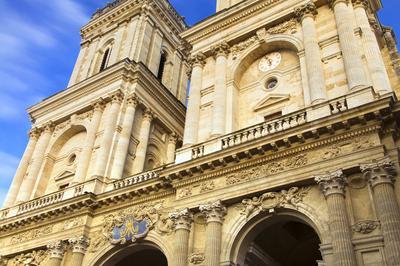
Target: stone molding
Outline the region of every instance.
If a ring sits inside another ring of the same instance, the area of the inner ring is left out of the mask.
[[[80,253],[85,254],[90,244],[90,241],[88,237],[84,236],[80,236],[78,237],[72,238],[68,240],[69,243],[72,247],[72,252],[75,253]]]
[[[222,204],[221,200],[218,200],[218,201],[205,204],[199,206],[199,209],[206,219],[207,223],[215,222],[218,223],[223,223],[224,216],[227,214],[227,208]]]
[[[227,57],[229,55],[230,51],[230,47],[226,41],[220,43],[215,46],[211,47],[211,51],[215,58],[222,56]]]
[[[64,241],[60,240],[57,240],[52,242],[47,245],[47,249],[49,250],[50,258],[54,258],[62,260],[64,256],[64,254],[66,250],[66,245]]]
[[[315,176],[314,179],[319,185],[321,190],[325,197],[329,197],[331,195],[336,194],[345,195],[345,186],[347,185],[347,181],[344,175],[342,170],[337,170],[323,175]]]
[[[301,21],[305,18],[308,17],[315,19],[315,17],[318,13],[315,4],[311,1],[295,9],[295,14],[300,22]]]
[[[174,222],[175,228],[175,230],[177,230],[181,229],[190,231],[192,222],[193,222],[193,215],[188,208],[185,208],[185,209],[170,213],[169,215],[169,219],[170,219]]]
[[[373,187],[380,184],[389,184],[393,185],[395,181],[396,177],[396,171],[393,163],[389,157],[385,157],[385,158],[369,163],[364,164],[360,164],[360,168],[364,176],[367,180],[369,184]]]

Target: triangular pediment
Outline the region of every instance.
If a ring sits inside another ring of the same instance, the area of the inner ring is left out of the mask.
[[[286,101],[289,100],[290,96],[289,94],[278,94],[274,93],[273,95],[272,93],[268,95],[267,96],[257,103],[253,109],[256,112],[262,109],[270,108],[271,107],[275,105]]]
[[[66,170],[62,172],[55,177],[55,180],[57,180],[71,177],[75,175],[75,173],[74,172],[69,170]]]

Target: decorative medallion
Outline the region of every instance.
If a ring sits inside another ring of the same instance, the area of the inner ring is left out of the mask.
[[[110,240],[112,244],[124,244],[128,242],[135,242],[139,239],[146,237],[150,229],[151,225],[151,221],[147,218],[140,220],[136,219],[133,215],[128,215],[122,218],[120,221],[116,222],[113,228],[111,235],[111,240]]]
[[[260,61],[259,64],[259,70],[262,72],[266,72],[274,69],[280,64],[282,57],[280,53],[278,52],[274,52],[264,56]]]
[[[378,221],[368,220],[364,220],[366,221],[361,221],[353,225],[352,228],[353,232],[357,232],[363,234],[368,234],[372,232],[377,228],[378,228],[380,224]]]

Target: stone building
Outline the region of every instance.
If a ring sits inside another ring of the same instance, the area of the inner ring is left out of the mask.
[[[400,91],[400,59],[393,30],[380,24],[376,14],[381,7],[381,0],[217,0],[217,13],[189,28],[167,0],[117,0],[98,10],[82,29],[81,49],[67,88],[28,109],[33,122],[30,138],[0,216],[0,265],[89,265],[166,265],[179,266],[200,265],[215,266],[298,265],[400,265],[400,186],[396,179],[399,172],[399,137],[400,107],[395,94]],[[186,90],[190,78],[190,92],[186,111]]]

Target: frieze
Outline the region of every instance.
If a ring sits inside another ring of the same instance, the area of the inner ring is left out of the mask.
[[[352,226],[353,233],[354,232],[356,232],[362,234],[368,234],[372,232],[381,225],[380,224],[378,221],[368,220],[364,220],[366,221],[362,221],[358,222]]]
[[[270,192],[262,194],[260,197],[254,197],[251,199],[243,199],[240,207],[241,211],[241,215],[243,215],[247,218],[254,213],[259,213],[264,211],[273,209],[278,208],[283,208],[292,207],[297,208],[300,202],[302,202],[304,197],[309,193],[310,187],[304,187],[300,188],[296,187],[293,187],[288,190],[283,190],[279,192]]]
[[[11,237],[10,241],[10,245],[13,245],[21,243],[38,238],[49,234],[53,232],[53,225],[49,225],[49,226],[42,227],[37,229],[21,233]]]
[[[200,193],[202,193],[214,190],[215,189],[215,185],[214,181],[210,180],[212,181],[208,181],[201,183],[200,188]]]
[[[271,35],[275,34],[279,34],[288,33],[293,34],[297,32],[297,20],[294,18],[277,25],[267,29],[267,33]]]
[[[84,219],[82,217],[78,217],[78,218],[71,219],[64,222],[63,225],[63,230],[68,230],[76,227],[81,226],[84,224]]]
[[[19,266],[23,265],[32,266],[37,266],[42,265],[43,262],[47,259],[48,255],[48,251],[42,250],[35,250],[29,253],[21,254],[9,260],[8,265],[11,266]]]

